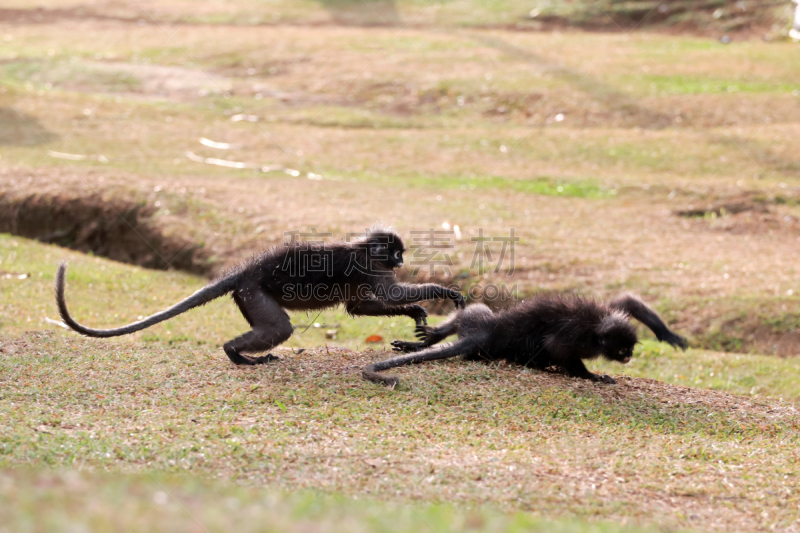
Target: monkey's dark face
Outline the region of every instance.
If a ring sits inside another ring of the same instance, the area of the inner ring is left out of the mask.
[[[403,258],[404,246],[401,238],[395,233],[388,232],[386,233],[374,234],[370,235],[367,243],[367,251],[369,258],[371,264],[376,267],[389,270],[402,267],[403,265]]]
[[[602,347],[602,353],[606,358],[626,364],[630,361],[633,355],[634,346],[638,341],[635,329],[629,324],[618,324],[602,333],[600,339],[600,343]]]

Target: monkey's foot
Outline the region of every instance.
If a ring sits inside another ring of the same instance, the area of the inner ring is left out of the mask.
[[[244,365],[248,366],[269,363],[269,362],[279,360],[279,358],[270,354],[264,356],[252,358],[244,356],[234,349],[229,347],[223,347],[226,354],[233,363],[237,365]]]
[[[264,364],[275,361],[279,361],[280,358],[271,354],[269,354],[262,356],[258,357],[254,357],[248,358],[253,361],[252,363],[253,365]]]
[[[608,384],[616,384],[616,381],[611,377],[607,375],[597,374],[591,374],[591,381],[598,382]]]
[[[393,350],[399,352],[406,353],[419,351],[425,347],[424,344],[397,340],[396,340],[391,343]]]
[[[369,381],[383,385],[393,390],[400,382],[399,378],[392,376],[384,376],[380,374],[366,370],[362,372],[362,378]]]

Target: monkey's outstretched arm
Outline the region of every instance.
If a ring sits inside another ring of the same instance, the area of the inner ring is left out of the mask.
[[[205,304],[234,290],[239,282],[241,274],[235,274],[222,279],[199,290],[185,299],[162,311],[137,322],[119,328],[109,329],[95,329],[86,327],[76,322],[71,316],[68,311],[65,299],[65,279],[67,266],[67,262],[62,262],[58,267],[55,286],[56,300],[60,316],[65,324],[73,330],[85,336],[101,338],[119,336],[136,332],[183,313],[191,309]]]
[[[418,305],[389,305],[385,301],[374,299],[368,299],[349,302],[346,306],[347,312],[354,316],[407,316],[415,320],[418,327],[426,324],[427,311],[422,307]]]
[[[368,365],[363,369],[362,374],[363,379],[388,386],[394,388],[399,382],[399,378],[392,376],[386,376],[376,373],[391,368],[434,360],[450,358],[460,355],[473,355],[477,354],[482,343],[486,341],[486,335],[468,336],[450,344],[428,348],[410,355],[401,356]]]
[[[615,380],[609,376],[601,374],[595,374],[588,370],[582,360],[574,351],[568,339],[560,338],[557,334],[544,338],[544,344],[547,354],[547,359],[554,365],[562,367],[569,376],[610,384],[614,384]]]
[[[582,360],[578,358],[573,358],[559,364],[566,370],[568,375],[579,378],[586,379],[591,381],[609,384],[613,384],[617,383],[614,379],[607,375],[593,373],[588,370]]]
[[[684,350],[689,346],[686,339],[670,330],[654,310],[653,310],[638,298],[630,294],[626,294],[617,298],[608,304],[610,308],[620,310],[625,312],[649,328],[656,336],[659,341],[666,342],[675,347]]]
[[[391,305],[399,305],[412,303],[426,300],[441,299],[448,299],[453,300],[457,309],[465,307],[465,302],[463,297],[460,292],[434,283],[416,284],[400,283],[396,283],[386,287],[385,294],[376,294],[377,297],[384,300]]]

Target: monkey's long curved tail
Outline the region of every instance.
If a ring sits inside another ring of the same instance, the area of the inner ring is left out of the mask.
[[[67,266],[67,262],[61,262],[58,268],[55,285],[56,301],[61,318],[66,325],[73,330],[85,336],[102,338],[120,336],[139,331],[183,313],[191,309],[205,304],[234,290],[239,282],[240,274],[233,274],[222,279],[199,290],[185,299],[162,311],[141,320],[122,327],[111,329],[95,329],[86,327],[76,322],[68,312],[65,299],[65,281]]]
[[[362,378],[366,380],[393,388],[399,383],[399,378],[392,376],[385,376],[377,373],[391,368],[413,364],[418,364],[423,362],[454,357],[460,355],[472,353],[478,345],[473,339],[465,338],[449,344],[430,347],[408,355],[400,356],[368,365],[362,370]]]

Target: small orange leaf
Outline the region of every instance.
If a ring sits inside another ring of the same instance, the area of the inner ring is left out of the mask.
[[[377,343],[382,341],[383,337],[379,335],[372,335],[368,337],[367,336],[366,341],[368,343]]]

